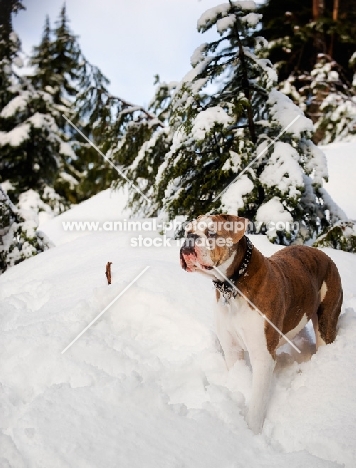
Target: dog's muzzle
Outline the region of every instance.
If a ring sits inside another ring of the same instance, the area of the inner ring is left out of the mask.
[[[198,256],[196,248],[196,243],[201,240],[200,236],[190,233],[186,236],[186,238],[180,250],[180,262],[183,269],[189,272],[191,272],[197,269],[205,269],[209,270],[213,268],[207,265],[203,265],[202,263],[198,261]]]
[[[199,236],[195,234],[188,234],[186,237],[184,242],[180,250],[180,260],[182,268],[187,271],[192,271],[193,265],[196,261],[197,258],[195,250],[195,243]]]

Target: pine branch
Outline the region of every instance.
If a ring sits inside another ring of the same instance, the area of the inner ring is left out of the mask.
[[[146,115],[150,121],[155,120],[156,120],[158,125],[162,127],[163,128],[165,127],[163,123],[153,114],[146,110],[144,107],[135,105],[126,100],[123,99],[112,95],[108,95],[109,99],[121,102],[126,109],[121,112],[129,113],[133,113],[139,111]]]

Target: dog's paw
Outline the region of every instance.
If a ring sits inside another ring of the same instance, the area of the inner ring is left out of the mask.
[[[263,423],[263,419],[258,415],[253,414],[251,411],[248,411],[246,418],[246,422],[250,430],[256,435],[260,434],[262,431]]]

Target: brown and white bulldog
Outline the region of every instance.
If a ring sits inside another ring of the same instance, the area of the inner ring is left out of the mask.
[[[245,235],[246,219],[235,216],[226,215],[202,216],[187,225],[185,241],[180,252],[181,265],[187,272],[199,272],[212,277],[216,290],[216,306],[215,311],[216,329],[225,357],[227,367],[231,368],[237,360],[244,358],[244,351],[248,351],[253,373],[252,392],[247,415],[247,424],[254,433],[260,433],[263,425],[278,347],[294,337],[311,318],[314,327],[316,338],[316,347],[330,343],[335,339],[337,323],[341,308],[343,295],[341,281],[336,265],[325,253],[314,248],[305,246],[292,246],[284,248],[268,258],[264,257],[251,243]]]

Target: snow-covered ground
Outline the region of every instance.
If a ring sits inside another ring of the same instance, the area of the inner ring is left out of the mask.
[[[49,221],[45,218],[45,222],[41,224],[41,217],[39,229],[44,232],[52,241],[57,246],[74,240],[75,239],[90,234],[90,230],[64,231],[62,222],[66,222],[74,221],[78,222],[82,221],[97,222],[113,221],[130,217],[130,212],[125,207],[128,198],[126,188],[119,191],[105,190],[91,199],[87,200]]]
[[[325,467],[356,467],[355,429],[356,425],[356,255],[325,249],[338,265],[343,281],[345,299],[336,342],[314,353],[313,335],[310,330],[299,335],[295,342],[303,352],[299,356],[288,344],[282,349],[279,357],[270,404],[262,434],[255,437],[247,427],[243,416],[251,390],[251,371],[247,365],[239,363],[228,373],[214,335],[211,307],[214,295],[211,282],[200,276],[184,272],[179,265],[178,246],[154,248],[131,247],[130,237],[138,237],[138,232],[63,232],[62,220],[114,220],[127,217],[129,213],[123,211],[125,193],[111,194],[108,190],[41,227],[58,246],[11,269],[0,277],[1,330],[0,343],[1,360],[0,369],[0,467],[23,468],[103,468],[166,468]],[[356,198],[355,184],[346,182],[355,176],[356,163],[350,155],[356,146],[336,144],[327,148],[330,171],[329,191],[350,217],[356,218],[353,202]],[[94,325],[63,354],[62,350],[148,265],[148,270]],[[250,236],[257,248],[268,256],[278,249],[261,236]],[[107,261],[112,261],[112,286],[107,285],[104,270]]]

